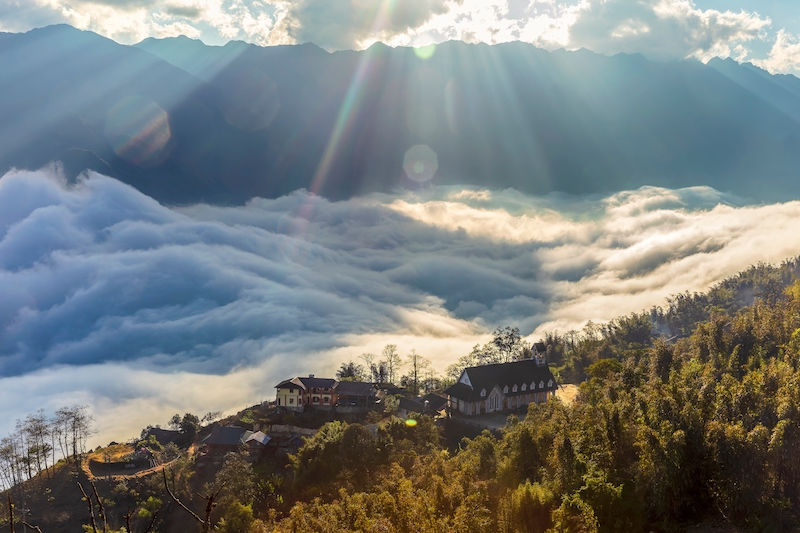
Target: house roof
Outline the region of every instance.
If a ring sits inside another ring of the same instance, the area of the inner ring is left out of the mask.
[[[430,393],[423,396],[418,400],[424,407],[426,400],[428,403],[427,410],[434,411],[438,411],[442,409],[447,404],[447,399],[434,393]]]
[[[338,381],[333,389],[341,396],[375,396],[376,393],[374,383],[351,381]]]
[[[148,436],[153,435],[158,442],[162,444],[166,444],[177,440],[181,437],[181,433],[176,430],[171,430],[153,427],[148,430]]]
[[[332,389],[338,381],[332,378],[319,378],[310,376],[308,377],[297,377],[280,382],[275,388],[298,388],[305,391],[311,388],[327,388]]]
[[[509,391],[503,394],[507,397],[522,395],[537,392],[551,391],[557,388],[556,381],[547,365],[541,365],[532,359],[466,368],[463,372],[458,383],[448,388],[445,393],[460,400],[468,402],[478,401],[487,397],[479,395],[483,389],[488,396],[496,384],[502,392],[507,385]],[[513,385],[517,385],[517,392],[513,391]],[[526,390],[521,390],[524,383]],[[543,381],[544,387],[540,387]]]
[[[400,397],[398,408],[408,411],[406,412],[413,412],[422,413],[424,408],[423,404],[417,401],[406,398]]]
[[[266,445],[272,438],[268,435],[267,435],[260,431],[259,431],[250,435],[245,441],[247,443],[256,442],[262,445]]]
[[[541,354],[545,354],[546,352],[546,345],[542,342],[537,342],[532,346],[534,346],[537,352]]]
[[[254,433],[237,426],[214,426],[211,433],[201,441],[202,444],[213,445],[221,445],[234,446],[245,443],[247,439]]]
[[[303,386],[296,383],[294,383],[292,379],[288,379],[281,382],[274,387],[277,388],[281,388],[298,389],[303,390]]]
[[[293,382],[302,384],[306,390],[309,388],[328,388],[332,389],[336,383],[336,380],[332,378],[302,377],[297,377],[292,380]]]

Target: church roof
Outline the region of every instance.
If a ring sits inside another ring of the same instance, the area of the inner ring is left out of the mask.
[[[528,394],[534,392],[552,391],[557,388],[557,384],[548,366],[539,364],[533,359],[465,368],[459,381],[444,392],[450,396],[469,403],[485,399],[496,385],[508,397]],[[485,391],[485,396],[481,396],[481,391]],[[508,392],[503,391],[508,387]],[[516,384],[517,390],[513,390]]]

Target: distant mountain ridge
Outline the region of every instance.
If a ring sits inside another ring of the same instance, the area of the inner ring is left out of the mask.
[[[0,34],[0,172],[12,167],[34,168],[61,160],[70,179],[87,168],[116,177],[164,203],[241,203],[254,196],[276,197],[303,187],[335,200],[367,192],[424,186],[428,181],[409,178],[403,166],[413,165],[430,183],[516,189],[528,193],[605,193],[648,185],[671,187],[706,185],[760,202],[800,197],[800,78],[770,74],[751,65],[724,60],[654,63],[638,55],[603,56],[585,50],[548,52],[524,43],[486,44],[441,43],[427,60],[406,49],[376,44],[367,50],[329,53],[311,44],[264,48],[236,41],[217,48],[184,37],[146,40],[134,46],[124,46],[97,35],[61,25],[19,34]],[[409,148],[422,145],[430,149],[408,158]]]

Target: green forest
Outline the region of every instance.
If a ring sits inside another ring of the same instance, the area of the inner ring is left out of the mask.
[[[531,404],[525,415],[510,414],[504,429],[450,443],[432,417],[386,418],[373,427],[340,421],[324,424],[281,469],[267,472],[232,453],[217,474],[200,489],[194,480],[198,475],[190,458],[177,459],[164,473],[122,488],[111,486],[94,500],[122,509],[139,506],[141,516],[135,524],[102,526],[85,518],[86,530],[169,531],[168,523],[152,519],[153,513],[180,515],[188,529],[234,533],[289,532],[587,532],[680,531],[719,523],[733,531],[793,531],[800,525],[800,259],[777,266],[758,265],[724,281],[704,293],[675,295],[663,306],[596,325],[590,323],[582,332],[548,334],[544,340],[553,372],[563,382],[580,383],[578,396],[568,405],[555,398],[542,405]],[[88,514],[85,500],[76,513]]]

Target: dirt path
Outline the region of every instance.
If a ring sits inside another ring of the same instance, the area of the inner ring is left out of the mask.
[[[90,480],[97,479],[107,479],[115,481],[120,481],[126,479],[132,479],[144,477],[158,472],[174,464],[180,457],[174,459],[166,463],[159,464],[157,466],[135,471],[128,474],[94,475],[89,466],[89,461],[93,454],[91,454],[82,460],[81,467],[83,471]],[[195,453],[195,446],[193,443],[187,451],[189,458]]]
[[[563,402],[568,405],[572,403],[577,395],[579,391],[577,386],[573,384],[563,384],[559,386],[556,392],[556,397],[560,399]]]

